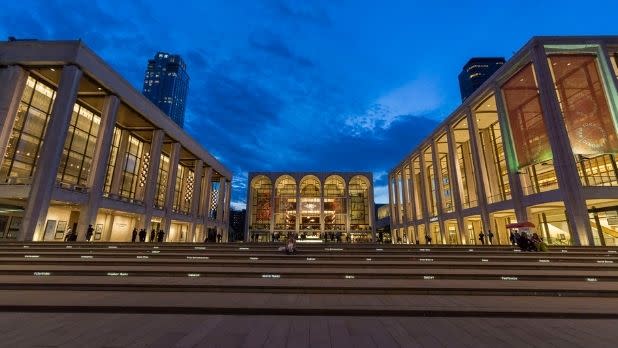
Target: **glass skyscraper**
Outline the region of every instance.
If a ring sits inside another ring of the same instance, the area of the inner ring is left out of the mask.
[[[188,92],[189,78],[186,69],[186,64],[180,56],[162,52],[158,52],[153,59],[149,59],[144,81],[143,90],[143,94],[176,122],[179,126],[183,127],[184,123],[185,104]]]
[[[505,59],[502,57],[477,57],[469,60],[464,66],[461,73],[458,76],[462,101],[469,97],[477,89],[495,72],[505,63]]]

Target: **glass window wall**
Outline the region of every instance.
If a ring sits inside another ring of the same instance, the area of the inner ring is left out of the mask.
[[[275,184],[275,230],[296,230],[296,209],[297,205],[296,196],[296,184],[295,179],[288,175],[285,175],[278,178]]]
[[[301,210],[300,231],[310,230],[320,230],[321,226],[321,182],[316,176],[306,176],[300,182]]]
[[[123,166],[123,171],[119,196],[132,200],[136,198],[135,196],[138,183],[139,171],[141,168],[142,155],[144,150],[144,142],[130,134],[129,137],[125,159]]]
[[[432,158],[432,153],[431,148],[428,148],[423,151],[423,153],[425,164],[424,172],[426,185],[426,197],[428,197],[427,204],[428,202],[428,211],[430,216],[436,216],[438,213],[436,200],[437,198],[437,185],[434,170]]]
[[[406,198],[406,204],[405,209],[407,216],[408,221],[413,221],[413,211],[414,199],[412,193],[411,169],[410,164],[405,164],[403,174],[404,186],[405,190],[404,194]]]
[[[412,183],[414,186],[414,192],[413,190],[414,195],[415,207],[416,216],[417,220],[423,219],[423,207],[422,209],[424,203],[421,198],[422,198],[421,191],[421,182],[422,178],[420,166],[420,157],[415,157],[412,161],[412,167],[413,179]]]
[[[354,176],[349,183],[350,209],[350,227],[352,231],[357,230],[370,230],[369,213],[369,194],[370,184],[368,178],[361,176]]]
[[[157,180],[157,185],[155,199],[155,208],[163,209],[165,205],[165,199],[167,187],[169,166],[170,166],[170,161],[169,157],[164,154],[161,154],[160,157]]]
[[[272,210],[271,209],[272,181],[267,176],[258,176],[253,179],[250,186],[251,194],[251,206],[250,229],[253,230],[270,230],[270,222]]]
[[[518,168],[521,175],[523,190],[526,195],[558,189],[558,184],[553,162],[553,156],[548,138],[542,111],[535,73],[532,64],[528,64],[520,70],[502,86],[502,92],[504,96],[510,128],[517,157]]]
[[[61,183],[72,185],[87,186],[88,177],[90,172],[95,149],[100,122],[100,116],[87,109],[78,103],[74,107],[57,175],[57,181]]]
[[[440,192],[442,200],[442,208],[444,213],[452,212],[455,210],[453,202],[449,158],[450,154],[446,134],[441,135],[436,142],[437,155],[439,163],[440,181]]]
[[[121,131],[119,128],[115,127],[113,132],[113,136],[108,160],[107,162],[105,179],[104,184],[104,190],[103,188],[104,195],[108,195],[111,190],[112,179],[115,166],[115,163],[119,147],[121,135]]]
[[[465,209],[478,206],[478,197],[476,189],[475,170],[472,159],[472,154],[470,142],[469,129],[466,118],[465,116],[456,122],[453,131],[456,144],[457,158],[456,164],[458,167],[456,171],[460,175],[458,176],[462,208]]]
[[[325,231],[338,231],[345,230],[347,221],[346,222],[347,210],[347,202],[345,190],[345,182],[343,178],[336,175],[327,177],[324,184],[324,207]]]
[[[45,132],[52,110],[52,106],[55,96],[55,90],[31,75],[27,79],[8,144],[5,156],[2,160],[2,164],[0,168],[0,177],[3,182],[29,182],[29,178],[33,176]]]
[[[474,117],[479,133],[480,138],[479,155],[483,158],[487,175],[488,202],[493,203],[509,199],[511,198],[510,187],[508,176],[508,171],[505,154],[503,146],[501,132],[496,105],[495,97],[491,96],[478,105],[475,109]]]
[[[592,54],[555,54],[548,57],[552,72],[552,76],[560,104],[563,118],[577,163],[581,181],[584,186],[617,186],[615,153],[618,152],[618,138],[608,100],[608,96],[600,74],[596,56]]]

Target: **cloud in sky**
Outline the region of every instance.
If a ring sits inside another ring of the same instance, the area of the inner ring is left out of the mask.
[[[457,76],[462,65],[472,56],[501,55],[508,57],[534,35],[613,34],[618,3],[614,1],[589,0],[585,8],[565,5],[571,0],[561,0],[564,6],[556,7],[552,3],[527,0],[494,4],[462,4],[457,1],[428,2],[388,0],[378,3],[337,0],[294,1],[290,0],[238,1],[131,1],[24,0],[4,2],[0,18],[0,37],[52,39],[81,39],[137,88],[141,86],[147,60],[160,50],[181,54],[187,62],[191,78],[185,129],[234,173],[232,202],[236,208],[242,206],[246,198],[247,176],[250,171],[284,170],[303,171],[370,171],[375,173],[375,196],[378,203],[387,200],[386,173],[460,103]],[[469,26],[469,18],[482,18]]]

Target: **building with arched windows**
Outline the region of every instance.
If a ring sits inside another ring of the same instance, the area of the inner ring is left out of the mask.
[[[510,244],[507,225],[516,222],[531,222],[543,239],[551,245],[618,245],[618,36],[598,37],[534,37],[474,92],[423,141],[389,172],[389,192],[393,241],[431,241],[435,244],[480,244],[479,234],[493,233],[493,244]]]
[[[372,173],[315,172],[299,173],[277,172],[249,172],[248,186],[246,231],[245,240],[262,242],[283,240],[295,233],[301,242],[325,242],[334,241],[358,243],[375,241],[375,224]]]

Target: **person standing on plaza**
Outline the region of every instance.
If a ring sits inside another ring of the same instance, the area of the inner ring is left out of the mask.
[[[221,243],[222,239],[222,237],[221,233],[218,233],[217,236],[217,243]]]
[[[426,244],[431,245],[432,239],[430,235],[428,234],[425,235],[426,243]]]
[[[489,230],[487,234],[487,235],[489,242],[490,245],[493,245],[493,237],[494,237],[493,233]]]
[[[156,233],[155,229],[152,229],[150,233],[150,237],[149,241],[151,242],[155,242],[156,234]]]
[[[483,244],[484,246],[485,242],[485,234],[482,232],[480,232],[479,235],[479,239],[482,245]]]
[[[64,240],[67,241],[71,241],[72,234],[72,230],[70,227],[66,230],[65,235],[65,236]]]
[[[86,236],[86,241],[90,241],[93,235],[94,231],[94,230],[92,226],[93,225],[89,225],[87,229]]]
[[[132,232],[132,235],[131,242],[135,242],[138,234],[138,231],[135,227]]]
[[[164,241],[165,232],[161,229],[160,229],[157,236],[157,242],[161,243],[162,242]]]
[[[140,229],[139,234],[139,241],[141,242],[145,242],[147,233],[145,230],[146,229]]]

